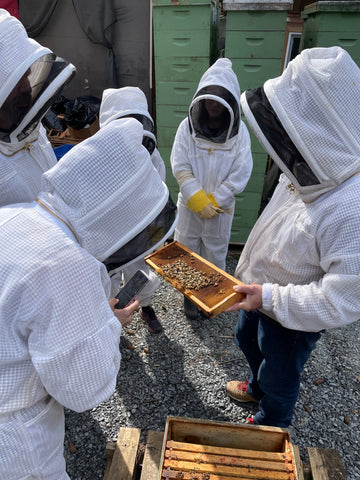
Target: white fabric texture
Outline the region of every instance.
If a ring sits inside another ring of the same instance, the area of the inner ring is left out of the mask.
[[[282,175],[271,200],[253,228],[242,253],[234,275],[245,283],[271,284],[272,300],[272,309],[263,312],[287,328],[304,331],[318,331],[329,328],[336,328],[354,322],[360,318],[359,298],[360,280],[360,218],[358,212],[358,200],[360,193],[360,175],[355,176],[313,202],[304,204],[298,192],[292,193],[287,187],[290,183],[288,178]]]
[[[0,140],[0,206],[16,203],[33,201],[40,190],[41,174],[56,164],[56,158],[43,126],[39,124],[28,137],[21,141],[14,140],[9,143]],[[0,9],[0,108],[21,78],[29,69],[35,60],[51,52],[48,48],[43,47],[28,36],[25,29],[19,20],[11,16],[5,9]],[[56,90],[64,83],[65,79],[58,80],[51,86],[51,90]],[[34,103],[32,114],[37,113],[39,105]],[[71,70],[75,67],[71,66]]]
[[[148,118],[151,122],[153,124],[152,118],[148,110],[148,105],[146,97],[142,90],[139,87],[128,86],[116,89],[112,88],[104,90],[102,97],[99,115],[100,128],[119,118],[135,114],[142,115]]]
[[[360,217],[358,211],[358,202],[360,191],[360,70],[345,51],[338,47],[306,49],[294,59],[279,78],[266,81],[264,89],[283,126],[306,160],[321,181],[320,185],[304,188],[298,185],[293,175],[287,176],[288,170],[280,158],[274,155],[274,160],[285,173],[280,176],[279,183],[269,203],[253,228],[241,255],[235,274],[242,282],[249,284],[253,282],[263,285],[263,312],[287,328],[303,331],[316,332],[323,329],[340,327],[360,319],[358,295],[360,287]],[[248,105],[244,112],[250,125],[261,139],[263,135]],[[259,104],[257,115],[261,115],[263,106]]]
[[[44,55],[52,52],[47,48],[42,46],[34,40],[29,38],[25,29],[21,22],[16,18],[12,16],[4,9],[0,9],[0,36],[1,40],[0,47],[0,106],[2,105],[16,84],[25,73],[35,60]]]
[[[340,47],[316,48],[303,50],[295,59],[290,62],[281,76],[264,82],[264,91],[280,121],[295,145],[320,181],[319,185],[301,186],[283,162],[274,152],[270,152],[264,142],[264,137],[257,127],[255,120],[247,113],[245,93],[241,98],[243,109],[249,123],[255,133],[281,169],[290,179],[297,189],[304,201],[312,201],[341,183],[352,175],[360,170],[360,137],[359,133],[360,111],[360,70],[347,52]]]
[[[148,110],[148,105],[146,97],[142,90],[137,87],[129,86],[116,89],[108,89],[104,90],[100,107],[99,118],[100,128],[119,118],[134,115],[132,114],[142,115],[149,119],[153,126],[153,120]],[[166,182],[166,170],[165,165],[157,148],[156,147],[151,156],[151,159],[162,180]]]
[[[225,270],[225,262],[231,230],[235,200],[235,195],[241,193],[245,188],[250,177],[253,165],[250,144],[250,136],[245,124],[241,122],[238,134],[224,144],[217,144],[201,139],[194,140],[190,131],[187,117],[180,124],[177,131],[171,153],[171,164],[173,175],[181,179],[183,171],[188,176],[188,180],[181,183],[177,204],[179,212],[179,219],[175,231],[175,239],[219,267]],[[207,220],[201,218],[186,206],[190,198],[202,189],[208,194],[212,194],[219,207],[227,212]],[[219,85],[228,89],[233,93],[240,107],[240,88],[234,85],[234,73],[231,68],[219,68],[218,60],[214,66],[210,67],[209,74],[204,74],[197,90],[207,85],[206,79],[213,85]],[[192,179],[189,172],[193,175]]]
[[[191,112],[195,105],[199,102],[206,99],[211,99],[216,100],[223,104],[229,112],[232,119],[227,135],[230,135],[232,128],[232,123],[234,120],[234,113],[231,107],[226,100],[219,96],[209,93],[204,93],[199,96],[199,91],[208,86],[217,86],[222,87],[232,94],[238,105],[240,116],[240,98],[241,92],[238,80],[236,75],[232,68],[232,63],[230,59],[226,58],[220,58],[211,66],[207,69],[200,79],[199,84],[189,107],[189,121],[192,127],[192,134],[194,141],[204,148],[210,148],[213,146],[213,142],[202,138],[198,138],[193,127],[193,120]],[[225,144],[218,144],[217,148],[230,149],[237,141],[236,136],[227,139]]]
[[[143,128],[137,120],[127,118],[113,121],[108,125],[101,128],[97,134],[75,146],[49,171],[44,174],[41,199],[52,204],[55,209],[63,214],[77,234],[81,246],[102,262],[142,231],[162,211],[168,200],[168,190],[151,163],[149,152],[141,145]],[[84,164],[83,159],[84,155],[95,160]],[[94,177],[103,176],[103,181],[93,182]],[[120,230],[112,225],[118,222],[122,223]],[[73,176],[68,174],[71,169]]]
[[[0,212],[0,233],[2,248],[0,254],[0,325],[2,333],[0,340],[0,477],[10,479],[27,478],[26,473],[37,479],[66,478],[62,454],[63,440],[63,417],[58,403],[76,411],[88,410],[109,397],[114,390],[120,362],[119,341],[121,326],[109,307],[110,282],[105,267],[48,220],[47,216],[41,214],[41,208],[29,204],[2,208]],[[50,411],[44,410],[48,393],[55,399],[56,403]]]
[[[35,40],[29,38],[23,25],[18,19],[12,16],[4,9],[0,9],[0,108],[23,76],[27,73],[34,83],[31,87],[36,100],[29,110],[25,112],[18,125],[9,133],[11,142],[0,141],[0,151],[7,155],[17,152],[36,140],[37,134],[28,128],[32,122],[36,125],[35,118],[40,121],[39,112],[46,113],[45,107],[71,77],[75,71],[75,67],[71,64],[64,61],[60,69],[43,91],[39,91],[40,87],[44,87],[44,81],[54,62],[54,58],[35,67],[36,61],[48,54],[52,54],[51,50],[38,44]],[[21,138],[17,136],[23,134]]]
[[[40,190],[41,184],[41,175],[50,168],[56,164],[57,160],[52,147],[47,137],[44,127],[40,126],[37,133],[38,137],[33,143],[29,143],[26,148],[24,148],[10,156],[4,155],[1,151],[1,141],[0,144],[0,206],[8,205],[14,203],[30,202],[35,199]]]
[[[148,106],[146,97],[140,88],[130,86],[117,89],[106,89],[103,94],[99,115],[100,127],[102,127],[117,119],[128,115],[137,114],[146,116],[153,123],[152,118],[148,111]],[[139,296],[140,306],[145,306],[149,305],[152,294],[156,291],[160,284],[156,274],[152,271],[142,259],[138,260],[112,276],[112,294],[117,293],[121,280],[125,284],[135,273],[139,268],[146,273],[149,278],[149,283],[143,290]],[[157,148],[154,151],[151,155],[151,160],[162,181],[166,182],[166,170],[165,165]]]
[[[114,392],[121,359],[119,348],[121,325],[109,306],[111,282],[105,266],[93,256],[93,252],[101,258],[108,251],[115,251],[140,231],[158,215],[168,198],[168,190],[153,167],[148,153],[142,145],[142,126],[134,118],[116,121],[74,147],[51,169],[43,175],[42,191],[37,198],[41,201],[8,206],[0,208],[0,328],[2,333],[0,339],[0,477],[8,479],[67,480],[63,455],[64,427],[63,406],[79,412],[90,409],[108,398]],[[137,193],[145,179],[150,183],[142,189],[143,196]],[[80,245],[75,241],[71,231],[80,239]]]

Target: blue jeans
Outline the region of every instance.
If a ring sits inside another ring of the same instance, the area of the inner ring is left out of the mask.
[[[241,311],[235,330],[235,341],[243,352],[249,364],[251,372],[247,392],[260,402],[259,409],[254,418],[255,424],[281,427],[285,428],[290,425],[295,405],[298,397],[302,371],[304,366],[321,335],[321,332],[305,332],[287,329],[260,312],[256,310],[251,312]]]

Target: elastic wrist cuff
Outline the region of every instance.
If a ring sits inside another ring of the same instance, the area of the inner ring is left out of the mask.
[[[272,284],[268,283],[264,283],[262,287],[262,307],[264,310],[271,311],[272,309]]]
[[[213,206],[218,207],[216,208],[220,208],[219,204],[216,201],[213,195],[210,193],[209,195],[208,193],[208,198],[209,198]]]

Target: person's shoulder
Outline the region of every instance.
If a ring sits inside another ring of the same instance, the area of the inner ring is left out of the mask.
[[[311,208],[318,212],[325,221],[334,223],[335,224],[341,224],[350,222],[354,225],[356,224],[360,227],[360,216],[358,213],[358,200],[360,196],[360,176],[356,176],[359,178],[351,178],[320,197],[316,201],[311,204]]]

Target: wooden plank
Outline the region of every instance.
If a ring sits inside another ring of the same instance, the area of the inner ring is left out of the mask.
[[[111,466],[112,459],[116,448],[116,442],[108,442],[105,449],[106,457],[107,460],[105,472],[103,478],[103,480],[108,480],[109,471]]]
[[[261,469],[252,469],[240,467],[234,467],[210,464],[205,464],[182,461],[169,460],[165,459],[164,464],[164,469],[176,470],[181,472],[190,472],[202,474],[214,474],[232,476],[236,478],[241,478],[263,480],[296,480],[295,474],[289,469],[289,472],[272,471]]]
[[[130,428],[120,427],[115,449],[109,470],[106,474],[107,476],[106,480],[133,480],[136,463],[136,457],[141,430],[140,429],[134,428]]]
[[[250,476],[246,475],[246,477],[242,476],[238,477],[230,476],[226,476],[214,474],[206,474],[200,477],[192,472],[183,472],[163,470],[161,480],[167,479],[165,480],[173,479],[180,480],[178,479],[185,480],[198,480],[199,478],[203,478],[207,480],[249,480],[253,479],[254,480],[258,480],[262,478],[257,476]]]
[[[308,447],[307,449],[309,457],[309,463],[310,463],[313,480],[346,480],[346,476],[340,455],[337,449],[320,448]]]
[[[291,462],[292,458],[291,453],[267,452],[268,451],[250,450],[224,447],[218,446],[204,445],[180,442],[171,440],[166,443],[166,448],[171,449],[174,451],[182,451],[187,452],[213,454],[233,456],[250,459],[271,461],[278,462]]]
[[[147,436],[147,440],[141,474],[140,480],[158,480],[159,474],[162,447],[164,432],[149,430]]]
[[[283,461],[276,462],[272,461],[256,460],[237,456],[221,455],[209,454],[167,450],[164,457],[174,460],[188,461],[196,463],[200,463],[218,465],[226,465],[236,467],[241,467],[251,469],[258,469],[280,471],[285,472],[294,471],[295,467],[292,465]]]
[[[299,447],[296,445],[292,445],[294,458],[296,475],[297,480],[304,480],[303,464],[301,460],[300,455]]]
[[[259,425],[233,424],[226,422],[217,422],[209,420],[196,419],[192,419],[184,417],[168,417],[165,432],[165,438],[168,440],[173,440],[181,442],[232,448],[237,448],[249,450],[285,453],[286,441],[289,437],[289,430],[276,427],[270,427]]]

